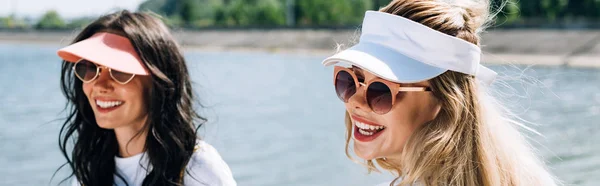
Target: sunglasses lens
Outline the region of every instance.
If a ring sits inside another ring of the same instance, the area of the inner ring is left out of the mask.
[[[133,78],[134,75],[132,74],[119,71],[112,69],[111,70],[111,76],[117,81],[121,83],[125,83],[129,81]]]
[[[95,78],[97,72],[97,68],[95,64],[86,60],[82,60],[75,64],[75,71],[74,71],[79,78],[83,81],[90,81],[94,79],[92,78]]]
[[[367,102],[373,111],[378,114],[384,114],[390,111],[392,107],[392,96],[390,88],[385,84],[380,82],[375,82],[370,84],[367,90],[366,96]]]
[[[356,93],[356,86],[353,78],[349,73],[344,71],[339,71],[336,77],[335,84],[335,86],[336,92],[338,96],[342,101],[347,102],[350,97]]]

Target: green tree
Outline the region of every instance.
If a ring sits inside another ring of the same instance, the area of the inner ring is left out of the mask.
[[[190,0],[181,0],[184,2],[182,2],[180,14],[179,14],[184,22],[185,23],[189,25],[190,24],[199,19],[199,7],[200,5],[196,2],[198,1]]]
[[[11,15],[7,17],[0,17],[0,28],[27,28],[28,26],[25,21],[25,20],[18,18],[14,15]]]
[[[561,14],[566,7],[567,3],[568,0],[541,0],[541,9],[544,10],[542,15],[546,18],[552,21],[557,19],[558,18],[562,17]]]
[[[149,10],[169,18],[165,21],[170,25],[176,26],[181,25],[196,27],[219,25],[224,26],[276,26],[285,24],[287,7],[286,9],[287,0],[147,0],[139,6],[139,10]],[[530,20],[546,22],[561,21],[568,19],[600,19],[600,0],[492,0],[492,11],[500,8],[504,1],[508,1],[507,5],[502,7],[502,11],[498,16],[497,23],[502,24]],[[366,10],[376,10],[388,4],[391,0],[293,0],[293,13],[289,14],[294,16],[294,21],[297,26],[343,26],[360,24]]]
[[[359,24],[366,10],[371,9],[372,5],[372,0],[329,0],[325,1],[321,0],[302,0],[296,2],[296,22],[301,25],[331,26],[352,25]]]
[[[390,3],[391,0],[373,0],[373,10],[378,10],[383,7]]]
[[[65,22],[55,10],[51,10],[47,12],[46,12],[35,26],[35,28],[40,29],[59,29],[66,28],[66,24]]]
[[[500,25],[509,24],[519,20],[520,15],[519,10],[519,3],[518,5],[519,0],[508,0],[506,1],[493,1],[490,8],[491,13],[497,14],[495,18],[495,24]]]
[[[596,0],[550,0],[528,1],[522,1],[518,1],[519,12],[522,19],[540,19],[548,21],[562,20],[574,18],[595,19],[600,18],[600,1]]]
[[[219,25],[230,26],[246,26],[251,25],[253,15],[253,11],[251,7],[247,5],[247,0],[233,0],[229,2],[222,8],[219,16],[221,17]]]
[[[258,25],[274,25],[278,26],[280,25],[284,25],[286,21],[285,18],[285,13],[283,5],[283,2],[275,0],[262,0],[258,2],[257,1],[257,6],[255,21],[256,19],[255,24]]]
[[[565,11],[566,12],[565,17],[579,17],[596,18],[600,18],[600,1],[594,0],[569,0],[566,6]]]
[[[151,11],[172,19],[167,21],[170,25],[175,26],[185,25],[188,26],[201,26],[212,25],[214,22],[216,13],[219,8],[223,4],[223,0],[147,0],[138,6],[138,10],[145,11]]]
[[[285,24],[285,14],[282,2],[277,0],[231,0],[222,7],[218,9],[215,17],[218,25],[227,26],[277,26]]]

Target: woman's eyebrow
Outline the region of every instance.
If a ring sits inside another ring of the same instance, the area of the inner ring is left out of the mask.
[[[362,72],[362,68],[361,70],[360,68],[353,65],[351,68],[354,72]]]

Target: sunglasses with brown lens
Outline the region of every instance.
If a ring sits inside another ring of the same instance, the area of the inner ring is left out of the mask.
[[[126,73],[106,67],[97,65],[94,63],[84,59],[80,59],[82,60],[77,61],[73,67],[73,70],[75,74],[82,82],[87,83],[91,82],[97,78],[100,74],[102,69],[108,69],[110,75],[113,80],[120,84],[126,84],[132,80],[135,76],[135,74]]]
[[[335,66],[334,69],[334,84],[337,95],[343,102],[347,103],[350,98],[355,94],[360,86],[365,86],[364,99],[372,111],[378,114],[386,114],[393,108],[397,95],[401,92],[428,92],[432,89],[428,87],[411,87],[401,86],[400,84],[377,77],[371,79],[365,82],[360,82],[355,72],[350,68]]]

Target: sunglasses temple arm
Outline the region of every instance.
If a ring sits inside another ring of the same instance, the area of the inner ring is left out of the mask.
[[[398,91],[401,92],[421,92],[430,91],[432,90],[428,87],[400,87]]]

